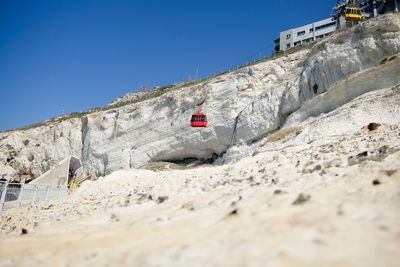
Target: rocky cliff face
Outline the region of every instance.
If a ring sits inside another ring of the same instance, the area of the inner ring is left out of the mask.
[[[16,130],[9,132],[0,133],[0,164],[4,165],[6,163],[14,168],[14,170],[36,177],[48,170],[57,162],[71,154],[80,156],[82,149],[82,143],[81,139],[82,127],[80,119],[71,119],[46,126],[38,127],[26,130]]]
[[[15,169],[37,176],[50,168],[54,163],[71,154],[81,158],[86,169],[94,175],[101,176],[120,169],[137,168],[151,161],[172,160],[181,160],[187,158],[214,158],[221,155],[232,145],[257,139],[283,126],[286,122],[292,125],[300,122],[311,116],[333,109],[368,91],[395,86],[400,82],[400,61],[395,57],[400,51],[400,15],[395,13],[385,15],[365,22],[348,30],[337,33],[313,46],[288,55],[262,62],[230,72],[194,85],[171,90],[158,97],[108,110],[96,112],[77,118],[73,118],[28,129],[23,129],[0,133],[0,162],[7,162]],[[195,103],[205,101],[203,109],[209,120],[209,127],[202,129],[189,127],[190,115],[196,111]]]
[[[301,107],[304,102],[333,88],[342,86],[341,99],[340,103],[334,99],[338,96],[330,93],[329,100],[324,102],[319,112],[325,112],[346,103],[365,92],[382,88],[390,87],[400,82],[400,68],[398,64],[392,67],[390,74],[385,77],[377,77],[373,80],[368,80],[368,76],[356,81],[363,84],[354,83],[349,89],[347,82],[356,74],[361,74],[371,67],[379,65],[394,57],[390,57],[400,52],[400,18],[398,14],[390,14],[363,23],[349,30],[337,32],[326,40],[320,42],[304,55],[299,54],[297,58],[289,59],[292,64],[287,71],[279,75],[273,86],[266,87],[265,92],[249,105],[240,114],[237,130],[238,135],[236,140],[246,140],[258,137],[275,129],[285,122],[286,117]],[[379,70],[385,75],[386,70]],[[329,105],[329,101],[337,103]],[[272,64],[279,64],[277,61]]]

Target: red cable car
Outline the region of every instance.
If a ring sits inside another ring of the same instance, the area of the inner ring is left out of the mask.
[[[201,113],[201,107],[203,103],[203,102],[200,103],[196,105],[199,106],[199,113],[196,113],[192,115],[190,123],[191,125],[191,127],[207,127],[207,117],[205,114]]]

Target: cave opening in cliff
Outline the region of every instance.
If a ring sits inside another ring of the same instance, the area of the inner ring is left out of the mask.
[[[318,85],[316,84],[314,84],[313,88],[314,94],[317,94],[318,92]]]
[[[177,159],[163,160],[163,162],[173,163],[174,164],[182,166],[194,166],[206,164],[213,164],[220,156],[216,153],[212,153],[210,157],[206,158],[189,157],[180,159]]]
[[[68,180],[67,184],[69,184],[72,180],[76,178],[82,173],[83,169],[82,164],[79,158],[72,156],[71,156],[69,161],[68,174]]]

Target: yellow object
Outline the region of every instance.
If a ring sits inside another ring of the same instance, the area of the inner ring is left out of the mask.
[[[68,193],[71,193],[72,192],[74,188],[76,188],[78,184],[78,180],[84,173],[83,171],[83,173],[73,180],[72,179],[68,185]]]
[[[353,6],[351,7],[347,7],[346,9],[345,16],[345,20],[350,21],[361,21],[363,17],[362,18],[361,10],[355,6],[355,0],[353,0]]]

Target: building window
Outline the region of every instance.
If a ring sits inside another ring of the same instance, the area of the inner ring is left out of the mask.
[[[280,49],[280,38],[276,39],[274,41],[274,48],[277,53]]]
[[[305,34],[305,31],[301,31],[297,33],[297,36],[301,36]]]
[[[294,46],[298,46],[302,43],[299,41],[298,41],[294,43]]]
[[[321,30],[326,28],[331,27],[336,25],[336,22],[332,22],[332,23],[325,24],[317,27],[315,27],[316,31]]]
[[[290,39],[291,35],[292,34],[287,34],[286,37],[286,39]]]
[[[310,33],[314,31],[313,27],[312,29],[311,27],[309,30]]]
[[[289,42],[287,45],[287,48],[290,48],[291,46],[291,44]]]

